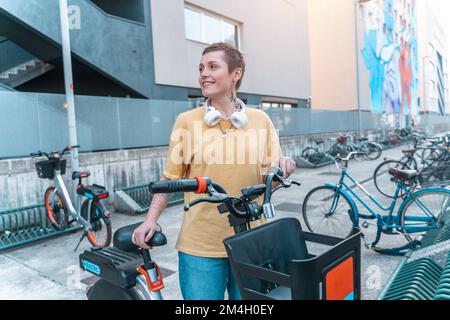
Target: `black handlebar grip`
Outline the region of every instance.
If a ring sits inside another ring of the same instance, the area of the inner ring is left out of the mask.
[[[284,177],[284,175],[283,171],[278,167],[274,166],[270,168],[268,172],[269,176],[271,174],[276,175],[280,175],[278,176]]]
[[[196,179],[181,179],[183,180],[163,181],[153,182],[149,184],[149,191],[152,193],[164,193],[187,192],[195,192],[199,189],[199,185]]]

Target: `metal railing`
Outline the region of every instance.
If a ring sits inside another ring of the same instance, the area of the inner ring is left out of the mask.
[[[44,205],[36,205],[26,207],[2,211],[0,211],[0,251],[8,249],[51,237],[80,229],[80,225],[76,224],[64,230],[56,230],[51,224],[47,217]]]

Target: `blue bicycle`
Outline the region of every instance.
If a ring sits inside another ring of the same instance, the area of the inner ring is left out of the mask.
[[[348,173],[348,161],[359,155],[359,152],[352,152],[345,157],[336,157],[336,165],[341,171],[341,177],[337,185],[329,184],[315,188],[306,195],[302,208],[304,221],[311,232],[338,237],[346,237],[350,235],[352,228],[360,225],[360,219],[364,220],[362,227],[367,229],[371,224],[377,228],[374,235],[363,234],[363,239],[367,247],[381,253],[395,255],[402,255],[407,250],[420,246],[421,237],[429,230],[440,228],[444,225],[444,221],[450,217],[450,190],[438,186],[416,190],[414,180],[418,177],[418,172],[413,170],[402,170],[393,167],[388,171],[397,187],[392,201],[389,207],[385,207],[381,204],[357,181]],[[390,235],[399,234],[404,236],[408,241],[407,245],[391,247],[392,243],[384,248],[378,246],[382,234]],[[379,209],[388,214],[382,215],[371,208],[349,185],[347,181],[351,182],[361,190]],[[366,215],[359,212],[356,201],[363,205],[371,214]],[[398,201],[400,205],[396,216],[394,212]]]

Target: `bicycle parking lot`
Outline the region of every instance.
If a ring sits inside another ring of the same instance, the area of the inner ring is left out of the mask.
[[[77,252],[73,252],[80,236],[80,232],[76,232],[42,242],[38,242],[18,249],[6,251],[0,258],[0,296],[9,299],[86,299],[85,289],[96,281],[96,277],[88,273],[80,271],[78,257],[80,253],[89,248],[89,242],[83,242]],[[300,218],[300,206],[305,196],[313,187],[328,183],[336,183],[339,177],[339,173],[334,164],[316,169],[297,169],[292,178],[302,183],[302,187],[293,187],[274,195],[273,201],[277,212],[277,218],[292,217]],[[158,262],[162,270],[166,287],[163,291],[165,299],[181,299],[178,282],[177,265],[177,253],[174,247],[181,224],[183,212],[182,207],[178,205],[167,209],[160,219],[160,223],[169,243],[165,246],[153,249],[151,254]],[[362,299],[376,299],[385,284],[400,261],[401,257],[384,256],[362,247],[361,270]],[[375,168],[383,159],[376,161],[352,160],[349,166],[353,174],[370,193],[377,193],[371,178]],[[114,212],[112,216],[113,231],[123,226],[142,221],[144,216],[132,216]],[[401,147],[384,152],[384,156],[397,158],[401,156]],[[404,236],[387,236],[381,241],[396,241],[400,244],[404,243]],[[387,205],[390,199],[386,198],[383,205]],[[370,228],[364,232],[374,232]]]

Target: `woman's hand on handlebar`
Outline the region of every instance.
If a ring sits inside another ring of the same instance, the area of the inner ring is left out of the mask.
[[[294,172],[296,167],[296,165],[295,161],[288,157],[281,157],[278,162],[278,167],[283,171],[284,175],[283,177],[286,179],[291,176]]]
[[[151,219],[146,219],[139,227],[134,230],[132,237],[132,241],[133,243],[141,248],[146,249],[152,249],[151,247],[146,244],[151,240],[151,239],[156,231],[161,231],[161,228],[157,222]]]

